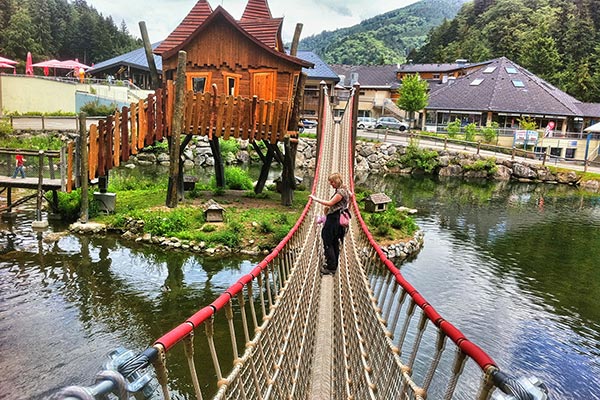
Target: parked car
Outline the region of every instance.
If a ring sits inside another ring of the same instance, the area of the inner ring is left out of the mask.
[[[401,121],[394,117],[380,117],[376,123],[376,129],[384,129],[382,128],[397,129],[403,131],[409,129],[409,124],[405,122]]]
[[[317,121],[307,119],[303,119],[300,121],[299,128],[299,132],[302,133],[305,129],[309,129],[314,128],[318,125]]]
[[[370,117],[358,117],[357,120],[357,128],[360,129],[370,129],[375,128],[377,121],[377,119]]]

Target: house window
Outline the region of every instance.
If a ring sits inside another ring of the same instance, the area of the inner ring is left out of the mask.
[[[492,67],[487,67],[483,72],[483,73],[488,74],[493,73],[495,71],[496,67],[494,66]]]
[[[525,87],[524,83],[520,80],[512,80],[513,85],[518,88],[522,88]]]
[[[484,80],[485,79],[477,78],[479,79],[475,79],[469,84],[472,86],[479,86]]]
[[[237,96],[239,93],[239,83],[241,76],[240,74],[235,74],[224,72],[222,72],[223,76],[224,86],[226,95]]]
[[[517,74],[517,72],[516,68],[512,67],[505,67],[506,72],[509,74]]]
[[[210,86],[210,73],[206,72],[197,73],[192,72],[187,74],[187,91],[191,90],[195,93],[203,93],[207,91]]]
[[[438,79],[440,78],[440,74],[434,74],[432,75],[433,79]]]
[[[550,155],[556,157],[561,157],[562,153],[562,148],[558,147],[552,147],[550,150]]]
[[[575,158],[576,148],[569,148],[565,149],[565,159],[573,159]]]

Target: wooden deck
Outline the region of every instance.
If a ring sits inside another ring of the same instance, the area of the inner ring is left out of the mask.
[[[13,188],[34,189],[34,190],[38,188],[38,177],[12,178],[9,176],[0,176],[0,188],[6,187]],[[42,188],[44,191],[53,190],[62,190],[62,184],[61,179],[56,179],[44,178],[42,184]]]

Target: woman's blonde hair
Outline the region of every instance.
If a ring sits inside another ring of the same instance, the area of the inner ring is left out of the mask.
[[[333,174],[329,175],[328,180],[333,183],[335,184],[333,185],[337,188],[341,187],[343,183],[342,179],[341,174],[337,173],[331,173]]]

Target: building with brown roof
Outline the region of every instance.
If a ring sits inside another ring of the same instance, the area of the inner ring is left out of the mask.
[[[212,84],[216,84],[219,94],[247,96],[257,95],[260,99],[290,101],[302,68],[312,67],[313,63],[285,54],[281,35],[283,18],[273,18],[266,0],[249,0],[240,20],[237,21],[219,5],[214,11],[207,0],[199,0],[189,13],[172,33],[153,51],[162,57],[163,80],[175,79],[179,50],[187,51],[187,62],[186,69],[187,89],[196,92],[204,92],[209,90]]]

